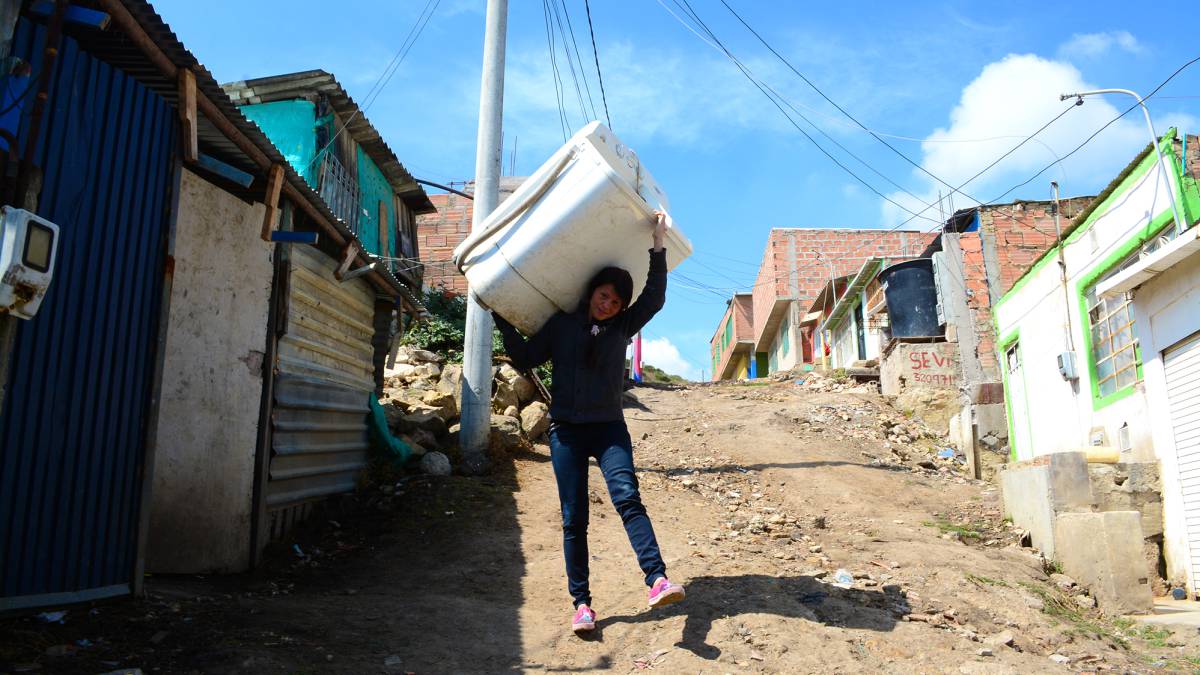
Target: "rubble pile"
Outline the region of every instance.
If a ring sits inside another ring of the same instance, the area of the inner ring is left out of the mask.
[[[879,387],[877,382],[859,382],[853,379],[829,377],[813,371],[794,376],[790,374],[784,379],[794,379],[797,385],[809,391],[826,393],[833,392],[868,393],[879,393]]]
[[[442,450],[452,453],[457,448],[462,399],[462,365],[447,364],[442,356],[426,350],[402,346],[397,354],[395,365],[387,370],[383,396],[381,400],[392,432],[411,447],[423,471],[432,475],[448,475],[451,471],[450,459]],[[505,362],[493,367],[492,410],[489,449],[494,452],[514,452],[543,436],[550,426],[549,409],[532,380]]]

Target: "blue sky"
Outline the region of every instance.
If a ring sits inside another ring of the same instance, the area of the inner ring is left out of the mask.
[[[708,342],[732,289],[750,289],[770,227],[893,227],[950,191],[914,165],[956,187],[1066,108],[1057,94],[1088,88],[1128,88],[1145,94],[1199,53],[1194,38],[1194,5],[1162,2],[1157,16],[1138,3],[1086,2],[797,3],[726,0],[763,38],[824,93],[914,163],[874,139],[817,94],[759,42],[718,0],[691,0],[691,7],[743,65],[819,128],[793,119],[876,192],[823,156],[723,54],[681,24],[684,14],[674,0],[592,0],[592,13],[613,129],[638,155],[669,193],[675,218],[696,252],[678,271],[696,283],[672,279],[666,308],[647,328],[647,361],[692,378],[708,367]],[[427,1],[318,3],[307,0],[240,2],[161,0],[154,5],[185,43],[221,82],[319,68],[334,73],[361,105],[425,7]],[[366,113],[414,175],[436,181],[463,181],[473,174],[485,0],[442,0],[419,39]],[[517,141],[516,175],[530,174],[563,140],[541,2],[510,2],[505,113],[506,147]],[[993,200],[1070,150],[1132,103],[1131,98],[1091,98],[961,191],[954,207]],[[1066,196],[1097,193],[1149,139],[1136,110],[1103,132],[1073,156],[1004,198],[1044,199],[1056,179]],[[1200,125],[1200,63],[1179,74],[1148,102],[1160,134],[1173,124],[1195,134]],[[601,108],[582,0],[562,0],[569,13],[595,106]],[[572,130],[586,123],[562,51],[558,52],[566,114]],[[904,227],[929,229],[936,224],[919,217]]]

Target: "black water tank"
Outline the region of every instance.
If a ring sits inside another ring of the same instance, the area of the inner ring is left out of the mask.
[[[885,285],[885,297],[890,318],[892,337],[936,337],[944,335],[937,317],[937,295],[931,259],[918,259],[897,264],[884,269],[880,274],[880,279]]]

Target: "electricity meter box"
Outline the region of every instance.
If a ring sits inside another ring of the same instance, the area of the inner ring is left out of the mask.
[[[31,319],[36,315],[53,275],[59,237],[58,226],[22,209],[4,206],[0,210],[0,315],[9,314],[24,319]]]
[[[1065,380],[1075,380],[1079,379],[1076,364],[1076,356],[1074,351],[1067,351],[1059,354],[1057,358],[1058,369],[1060,373]]]

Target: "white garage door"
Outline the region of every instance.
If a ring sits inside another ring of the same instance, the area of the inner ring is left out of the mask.
[[[1193,595],[1200,593],[1200,334],[1196,334],[1164,352],[1167,392],[1178,463],[1190,557],[1190,589]]]

